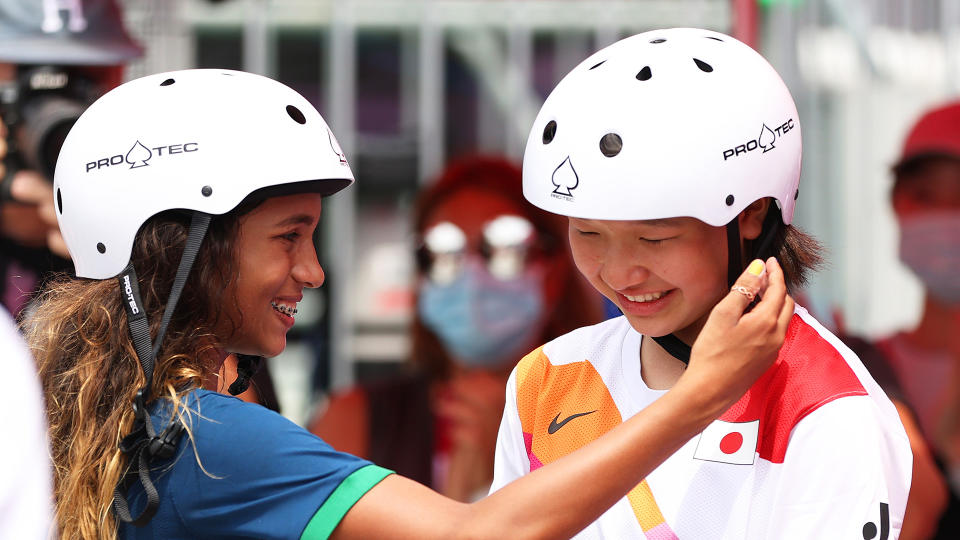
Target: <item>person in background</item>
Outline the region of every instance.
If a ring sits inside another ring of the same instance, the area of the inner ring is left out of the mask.
[[[841,339],[861,360],[870,373],[893,403],[908,436],[913,454],[913,461],[911,482],[900,540],[927,540],[935,538],[955,538],[956,535],[938,536],[938,530],[949,501],[949,492],[943,471],[939,467],[929,444],[921,432],[916,414],[909,404],[888,359],[878,347],[866,340],[855,336],[839,335]]]
[[[951,502],[940,523],[940,538],[957,538],[960,533],[960,441],[960,101],[954,101],[929,110],[921,116],[906,136],[900,156],[893,168],[894,182],[891,194],[892,205],[900,231],[899,257],[919,278],[925,289],[922,314],[917,327],[879,340],[876,344],[888,360],[903,391],[904,398],[914,411],[922,433],[947,472],[951,487]]]
[[[436,181],[419,195],[412,220],[417,238],[416,310],[412,322],[412,348],[406,374],[387,380],[335,392],[309,425],[309,429],[337,448],[369,459],[426,484],[455,499],[466,502],[486,493],[492,478],[494,450],[507,377],[518,360],[536,344],[602,319],[602,301],[580,277],[570,260],[564,220],[534,207],[523,200],[520,168],[500,157],[471,156],[451,163]]]
[[[52,185],[54,164],[66,132],[82,111],[100,95],[121,82],[124,63],[142,55],[143,50],[124,29],[121,9],[115,0],[86,0],[69,3],[29,0],[0,0],[0,161],[0,301],[16,317],[51,271],[68,270],[68,253],[56,221]]]

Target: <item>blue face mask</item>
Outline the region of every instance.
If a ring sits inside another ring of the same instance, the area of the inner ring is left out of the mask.
[[[441,285],[426,278],[420,288],[418,303],[418,312],[425,325],[436,334],[454,359],[470,367],[497,367],[509,361],[516,362],[543,328],[540,319],[543,311],[542,280],[538,272],[528,270],[515,279],[504,281],[491,277],[479,261],[468,258],[456,279],[450,283]]]

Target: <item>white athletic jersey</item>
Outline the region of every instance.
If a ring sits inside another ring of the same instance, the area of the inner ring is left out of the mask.
[[[899,537],[911,478],[912,452],[896,410],[854,354],[801,308],[797,307],[775,365],[754,384],[741,400],[664,462],[626,496],[575,537],[579,539],[814,539],[887,540]],[[522,358],[508,381],[506,404],[498,438],[492,491],[587,444],[666,393],[648,388],[642,379],[639,359],[642,336],[633,330],[624,316],[570,332]],[[576,493],[557,493],[557,497],[576,497]]]

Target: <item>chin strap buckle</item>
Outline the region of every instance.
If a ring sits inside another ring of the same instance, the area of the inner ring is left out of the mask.
[[[132,405],[135,415],[135,421],[145,421],[147,415],[145,403],[146,393],[149,388],[145,387],[138,390],[133,401]]]
[[[147,443],[146,453],[149,459],[154,458],[162,460],[166,460],[172,458],[175,453],[180,439],[183,433],[184,429],[183,425],[174,419],[159,435],[152,436]]]
[[[174,418],[159,435],[155,431],[153,423],[145,404],[145,398],[148,388],[144,387],[138,391],[133,401],[135,420],[132,432],[120,440],[119,449],[129,458],[129,468],[115,489],[114,496],[114,509],[120,521],[143,527],[156,513],[159,503],[158,493],[150,477],[151,464],[156,460],[168,460],[174,456],[185,427]],[[147,498],[146,506],[139,516],[132,517],[125,494],[135,479],[139,479]]]
[[[252,378],[256,373],[261,365],[262,357],[253,355],[241,354],[237,353],[237,377],[233,383],[229,386],[228,391],[230,394],[236,396],[246,391]]]

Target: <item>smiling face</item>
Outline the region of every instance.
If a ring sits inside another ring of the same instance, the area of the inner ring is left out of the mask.
[[[321,210],[321,195],[310,193],[269,198],[249,213],[241,217],[236,248],[238,272],[236,278],[227,288],[225,298],[229,299],[221,306],[225,315],[214,331],[223,339],[223,347],[231,352],[264,356],[277,356],[286,346],[286,333],[293,325],[296,306],[301,299],[303,288],[320,286],[325,278],[311,236],[319,221]],[[228,320],[238,323],[236,331],[230,331]]]
[[[697,336],[711,309],[727,292],[727,253],[725,228],[713,227],[693,218],[683,217],[657,220],[631,221],[593,220],[569,218],[569,238],[576,266],[595,288],[619,307],[636,331],[655,337],[673,333],[689,343]]]

